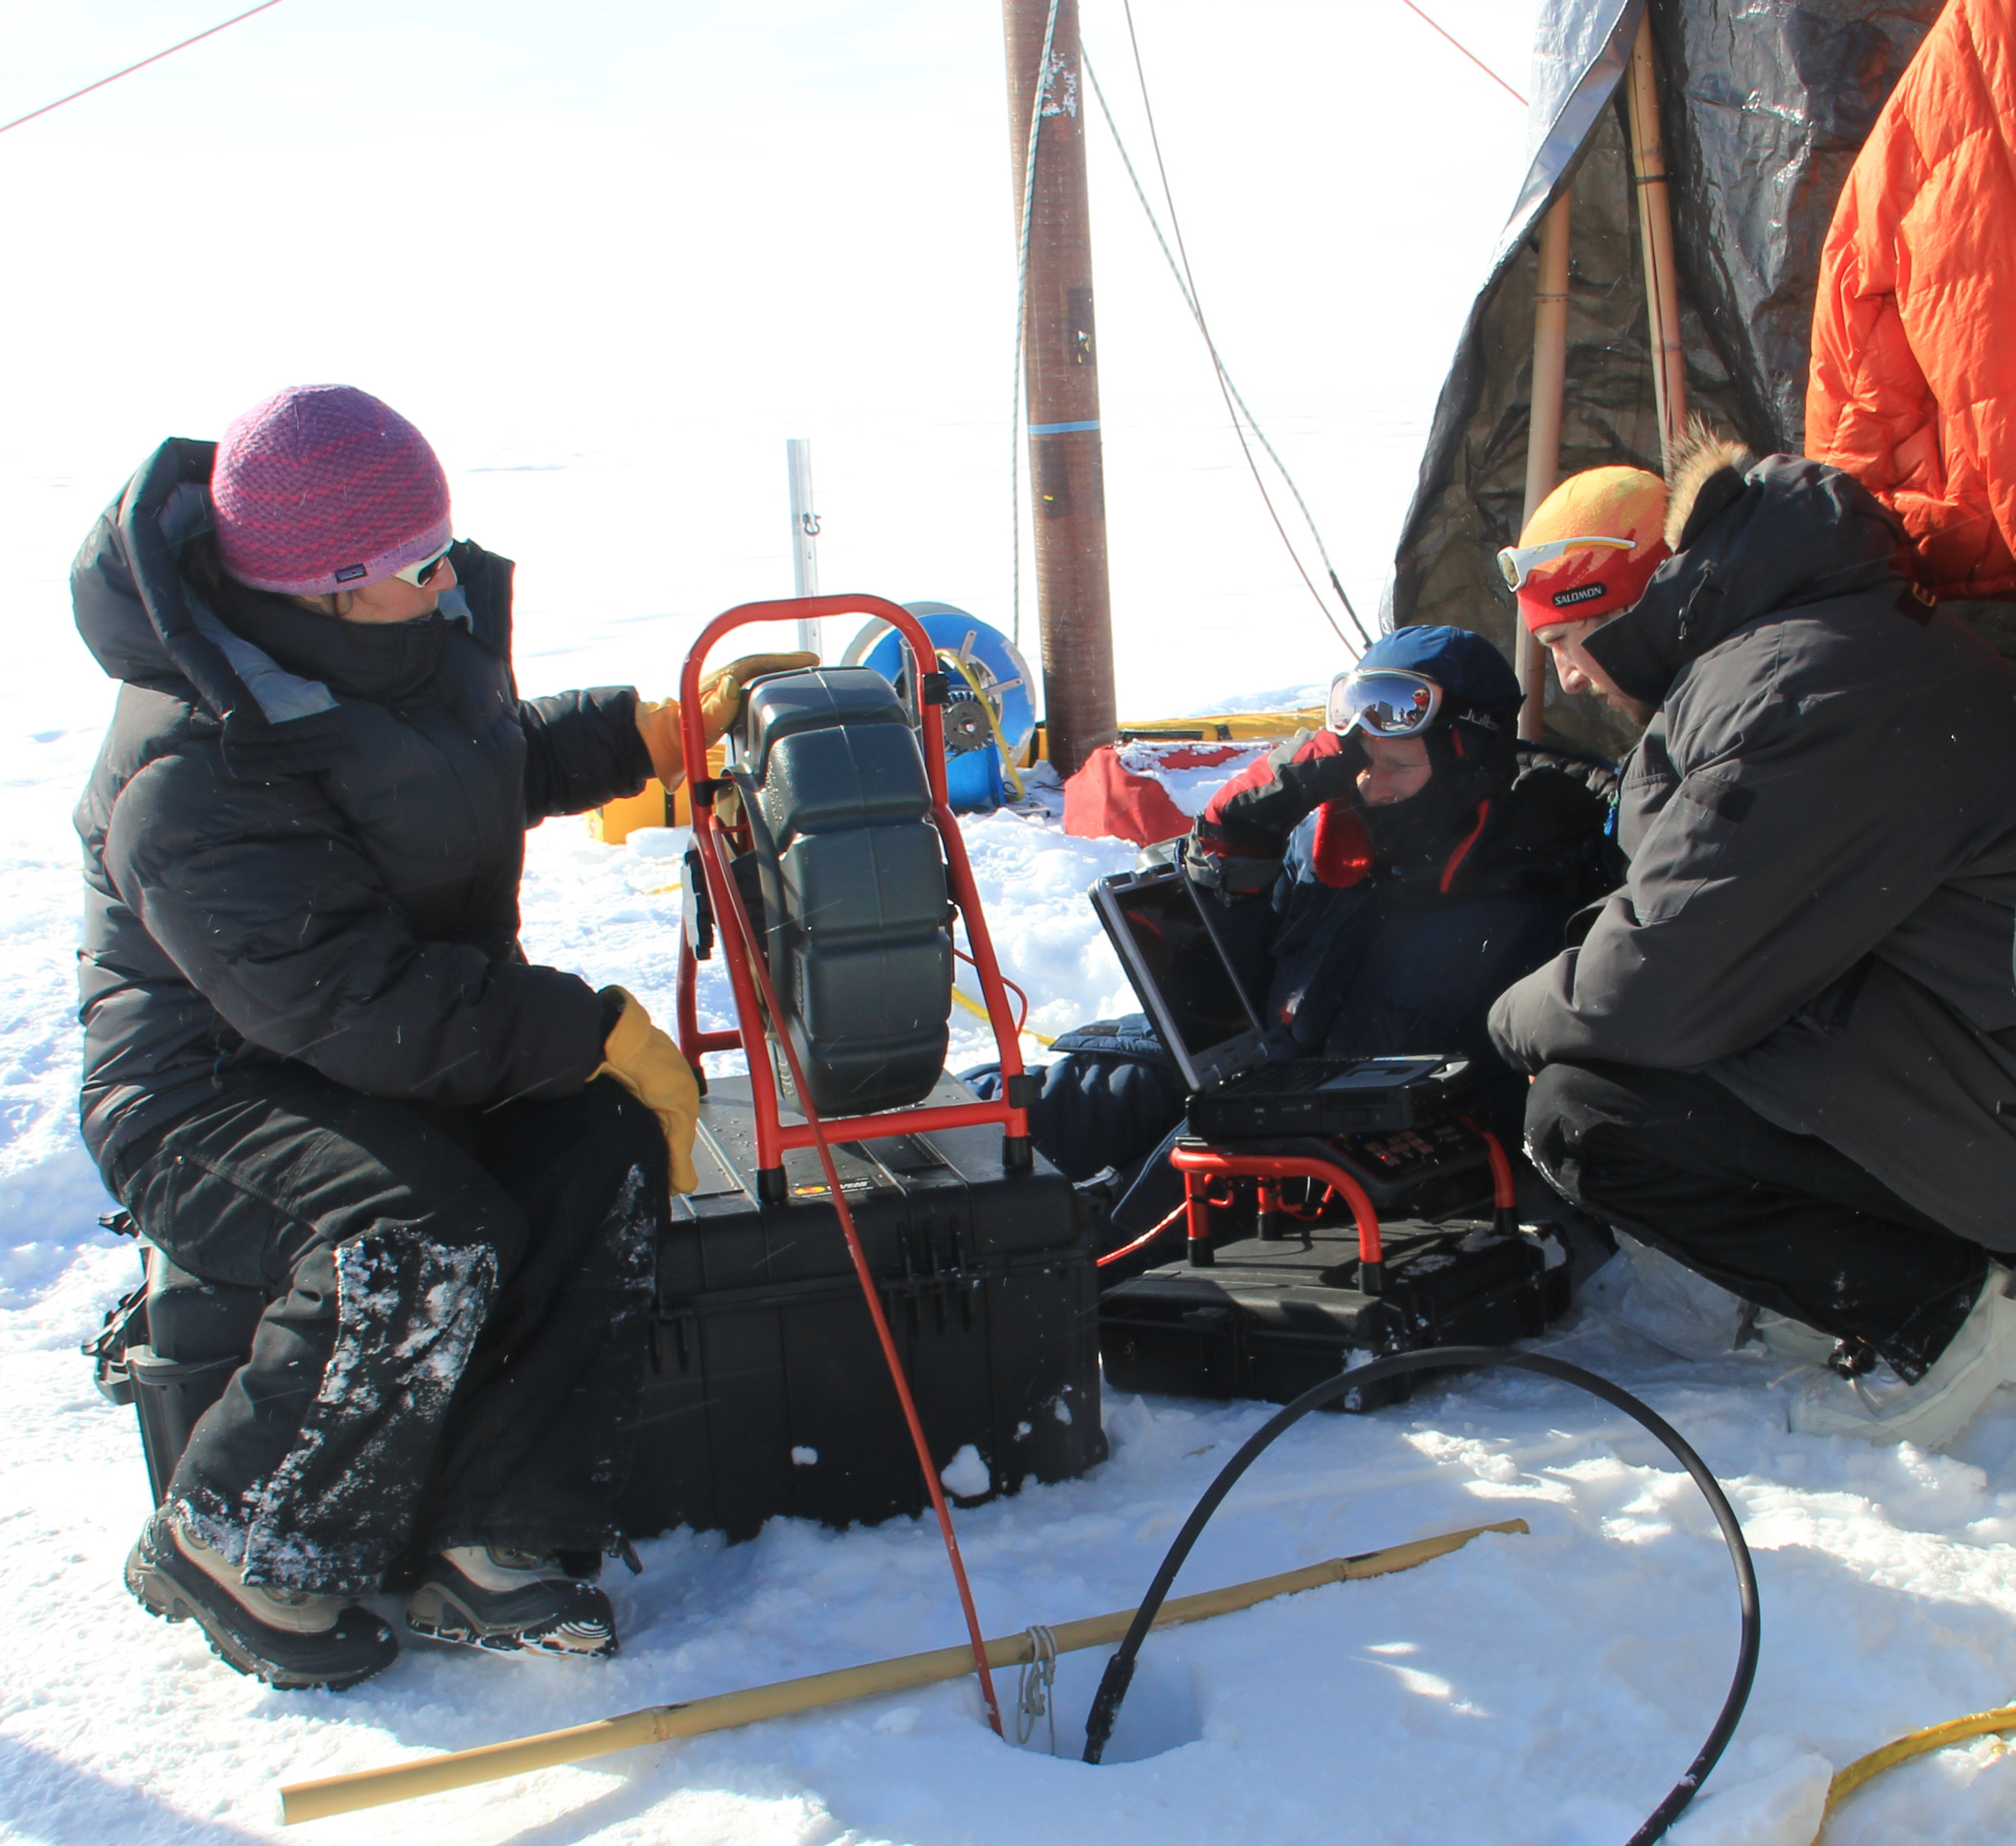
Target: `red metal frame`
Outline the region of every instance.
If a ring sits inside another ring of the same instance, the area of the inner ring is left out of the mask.
[[[1266,1182],[1294,1177],[1321,1181],[1331,1187],[1351,1205],[1359,1236],[1359,1286],[1364,1294],[1375,1295],[1383,1293],[1383,1247],[1377,1211],[1361,1184],[1339,1164],[1312,1156],[1231,1153],[1219,1148],[1178,1146],[1171,1150],[1170,1162],[1183,1175],[1189,1218],[1190,1251],[1192,1263],[1207,1267],[1211,1261],[1208,1217],[1208,1180],[1214,1176],[1255,1178]]]
[[[756,984],[727,925],[738,914],[713,803],[697,789],[692,803],[694,836],[740,1021],[734,1031],[701,1032],[697,1022],[697,968],[690,947],[682,941],[678,973],[676,1023],[681,1049],[691,1063],[707,1052],[741,1049],[750,1063],[759,1169],[779,1170],[786,1149],[818,1146],[820,1136],[810,1121],[792,1125],[782,1121],[774,1071],[764,1053],[763,1017]],[[1024,1074],[1016,1027],[961,834],[948,801],[941,707],[920,701],[923,753],[931,796],[933,819],[945,847],[954,903],[960,913],[999,1058],[1004,1099],[1010,1080]],[[938,669],[934,646],[915,617],[893,603],[869,596],[840,595],[740,605],[715,618],[693,643],[683,667],[680,690],[682,737],[686,763],[704,765],[706,759],[700,690],[705,657],[723,635],[753,623],[864,615],[886,621],[898,632],[911,653],[913,685]],[[1008,1138],[1026,1143],[1027,1112],[1004,1101],[970,1103],[825,1119],[825,1131],[834,1140],[849,1141],[998,1122]]]
[[[767,1173],[774,1173],[782,1196],[781,1154],[787,1145],[809,1145],[816,1150],[846,1245],[913,1443],[956,1585],[986,1715],[996,1735],[1005,1734],[985,1639],[941,1481],[832,1153],[832,1128],[894,1123],[896,1133],[996,1120],[1026,1137],[1025,1112],[996,1105],[892,1111],[826,1122],[810,1100],[796,1052],[785,1032],[778,1039],[806,1115],[801,1138],[779,1122],[775,1070],[761,1059],[763,1008],[779,1017],[776,995],[752,920],[723,861],[711,790],[696,787],[691,804],[696,839],[717,923],[719,945],[736,996],[739,1031],[701,1035],[697,1029],[694,958],[682,939],[678,1013],[682,1042],[689,1061],[702,1049],[743,1047],[748,1059],[758,1128],[759,1193]],[[1016,1035],[963,847],[945,796],[941,728],[937,707],[920,703],[933,806],[1002,1054],[1004,1079],[1022,1074]],[[936,660],[927,637],[907,613],[878,599],[833,597],[740,606],[710,623],[689,653],[682,678],[682,723],[687,762],[705,764],[698,675],[707,652],[718,635],[747,622],[867,611],[893,621],[912,649],[913,664]],[[767,1083],[757,1078],[759,1063],[772,1074]]]
[[[1271,1221],[1280,1206],[1277,1182],[1291,1177],[1322,1181],[1342,1196],[1352,1207],[1360,1241],[1360,1289],[1369,1295],[1383,1293],[1383,1245],[1377,1212],[1362,1186],[1342,1166],[1314,1156],[1231,1153],[1222,1149],[1178,1145],[1170,1152],[1170,1164],[1183,1175],[1190,1261],[1197,1267],[1213,1263],[1209,1225],[1209,1180],[1213,1177],[1248,1177],[1259,1180],[1258,1202],[1261,1236],[1271,1236]],[[1510,1162],[1497,1137],[1460,1114],[1456,1117],[1485,1141],[1492,1173],[1495,1211],[1502,1229],[1516,1223],[1516,1195]]]
[[[1485,1142],[1493,1175],[1495,1207],[1499,1214],[1516,1214],[1516,1186],[1509,1159],[1496,1135],[1481,1128],[1467,1116],[1459,1115],[1456,1119],[1479,1135]]]

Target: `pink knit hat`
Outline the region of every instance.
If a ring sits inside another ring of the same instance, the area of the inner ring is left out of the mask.
[[[449,493],[441,463],[420,432],[382,401],[352,387],[315,385],[285,388],[241,415],[229,426],[218,448],[211,483],[217,533],[224,567],[236,580],[257,588],[294,595],[329,594],[383,579],[441,550],[451,536]]]

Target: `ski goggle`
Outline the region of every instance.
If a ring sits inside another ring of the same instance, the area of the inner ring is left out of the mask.
[[[393,574],[394,578],[419,588],[424,588],[432,579],[446,559],[453,543],[452,538],[435,554]]]
[[[1598,536],[1572,537],[1526,547],[1505,547],[1496,554],[1507,587],[1515,592],[1521,588],[1535,570],[1557,560],[1571,550],[1587,546],[1606,547],[1629,552],[1639,542],[1632,538]]]
[[[1415,736],[1430,726],[1442,707],[1442,690],[1434,679],[1408,669],[1383,668],[1340,675],[1332,683],[1327,711],[1327,728],[1341,737],[1356,726],[1372,736],[1393,738]]]

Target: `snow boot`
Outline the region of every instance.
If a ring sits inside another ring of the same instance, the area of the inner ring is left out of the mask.
[[[431,1560],[409,1603],[406,1623],[413,1632],[430,1638],[499,1651],[526,1651],[567,1657],[607,1657],[618,1650],[613,1607],[606,1593],[595,1584],[568,1574],[553,1556],[496,1547],[466,1546],[448,1549]]]
[[[1798,1434],[1856,1436],[1876,1444],[1909,1441],[1924,1448],[1940,1449],[1953,1439],[2003,1383],[2016,1382],[2016,1301],[2007,1294],[2012,1272],[1993,1263],[1975,1306],[1943,1351],[1916,1384],[1907,1384],[1885,1365],[1850,1377],[1823,1368],[1803,1382],[1788,1405],[1788,1427]]]
[[[1750,1336],[1776,1356],[1809,1366],[1826,1363],[1838,1343],[1834,1337],[1805,1323],[1768,1309],[1759,1309],[1751,1326]]]
[[[1618,1257],[1600,1272],[1602,1281],[1596,1298],[1607,1300],[1617,1319],[1640,1335],[1672,1354],[1696,1361],[1714,1359],[1733,1350],[1744,1338],[1751,1309],[1740,1297],[1689,1269],[1663,1252],[1618,1232]]]
[[[165,1509],[153,1514],[126,1562],[125,1580],[129,1590],[149,1612],[172,1621],[194,1619],[225,1664],[281,1689],[344,1689],[380,1671],[397,1657],[399,1646],[391,1629],[376,1615],[339,1597],[245,1585],[240,1567],[184,1530]]]

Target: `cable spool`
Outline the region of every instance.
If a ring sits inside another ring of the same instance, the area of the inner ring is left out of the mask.
[[[949,682],[949,698],[943,711],[949,795],[956,812],[988,811],[1021,791],[1017,766],[1025,756],[1036,725],[1031,676],[1019,649],[996,628],[954,606],[932,601],[905,604],[931,639]],[[894,683],[908,705],[911,703],[907,653],[887,622],[871,621],[855,635],[842,655],[843,665],[869,667]]]

